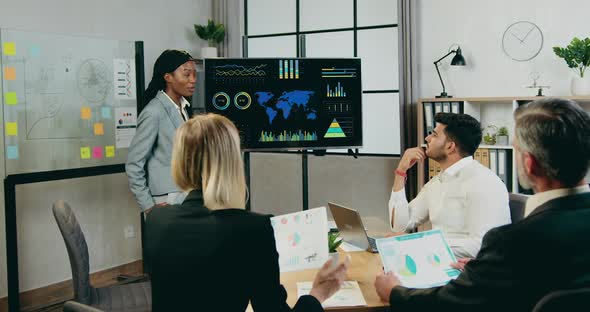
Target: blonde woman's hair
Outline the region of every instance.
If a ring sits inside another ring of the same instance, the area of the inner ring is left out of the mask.
[[[193,117],[178,128],[176,133],[172,155],[172,176],[178,187],[184,191],[202,189],[205,206],[210,209],[239,208],[245,208],[246,190],[243,162],[241,156],[239,134],[234,124],[228,118],[215,114],[206,114]]]

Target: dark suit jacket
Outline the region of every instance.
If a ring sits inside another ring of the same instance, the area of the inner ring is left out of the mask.
[[[151,272],[153,311],[244,311],[250,300],[255,311],[279,312],[291,310],[285,301],[288,294],[280,283],[278,259],[273,231],[269,217],[248,212],[242,209],[228,209],[212,211],[204,207],[201,191],[192,191],[181,205],[158,207],[148,214],[146,222],[146,250]],[[319,303],[313,296],[302,296],[293,310],[300,311],[324,311]]]
[[[467,264],[464,271],[457,279],[442,287],[420,290],[395,287],[390,294],[391,311],[459,311],[532,311],[533,306],[545,295],[554,290],[570,288],[578,288],[590,285],[590,193],[585,193],[552,200],[538,207],[526,218],[516,223],[503,226],[490,230],[484,237],[481,249],[476,258]]]

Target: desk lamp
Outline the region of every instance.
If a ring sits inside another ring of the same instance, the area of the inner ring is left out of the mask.
[[[456,47],[458,48],[456,50],[452,50],[442,57],[436,61],[434,63],[440,80],[443,88],[443,90],[441,94],[436,96],[436,98],[449,98],[453,96],[447,94],[445,88],[445,86],[438,67],[438,63],[439,63],[444,59],[450,55],[454,53],[457,54],[452,58],[451,62],[451,66],[465,66],[466,63],[464,57],[462,56],[462,52],[460,47]]]

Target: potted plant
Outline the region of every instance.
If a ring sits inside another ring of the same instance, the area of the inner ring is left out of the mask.
[[[484,136],[483,137],[483,142],[488,145],[495,145],[496,143],[496,134],[498,130],[498,128],[494,125],[490,125],[485,128],[486,131]]]
[[[194,24],[194,30],[198,37],[208,42],[208,47],[203,47],[201,50],[201,54],[202,58],[206,58],[217,57],[217,49],[215,45],[224,40],[225,34],[225,28],[223,24],[214,22],[213,20],[208,20],[207,25],[200,25]]]
[[[508,128],[503,126],[499,128],[496,134],[496,143],[499,145],[508,145]]]
[[[340,245],[341,245],[342,241],[342,240],[339,236],[339,232],[328,232],[328,241],[329,255],[332,260],[332,266],[336,266],[338,264],[339,260],[339,254],[337,250]]]
[[[573,69],[576,74],[572,79],[571,88],[572,95],[590,95],[590,78],[585,74],[585,70],[590,66],[590,38],[581,39],[574,37],[568,46],[564,48],[562,47],[553,47],[554,53],[559,57],[564,59],[569,68]]]

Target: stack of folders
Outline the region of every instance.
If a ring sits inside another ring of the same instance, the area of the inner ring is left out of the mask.
[[[511,190],[511,155],[509,155],[509,150],[503,149],[496,149],[480,148],[475,151],[473,158],[484,166],[488,168],[493,172],[500,177],[509,190]],[[429,180],[440,173],[441,168],[439,163],[429,158],[428,163],[428,174]]]
[[[454,102],[423,102],[424,119],[425,127],[425,136],[429,135],[434,129],[436,125],[434,120],[434,116],[439,112],[454,113],[463,113],[463,102],[459,101]]]

